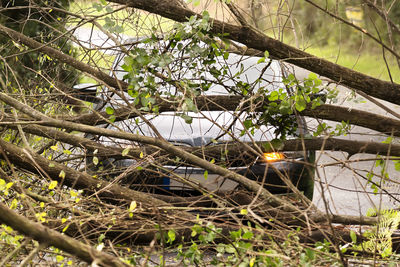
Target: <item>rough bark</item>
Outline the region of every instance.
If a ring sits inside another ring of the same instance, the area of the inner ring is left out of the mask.
[[[361,110],[327,104],[324,104],[313,109],[309,105],[306,109],[299,113],[300,115],[340,122],[344,121],[353,125],[357,125],[387,134],[392,134],[396,136],[400,136],[400,120]],[[211,95],[209,96],[201,96],[194,99],[198,109],[206,111],[231,111],[235,110],[240,106],[242,110],[250,109],[261,112],[265,110],[264,106],[268,105],[272,102],[263,99],[251,101],[252,107],[249,100],[242,105],[243,97],[239,96],[229,96]],[[100,111],[102,112],[81,115],[74,117],[61,117],[63,119],[89,125],[97,125],[106,123],[109,116],[105,111]],[[133,112],[129,107],[123,107],[115,110],[113,115],[116,117],[116,121],[137,117],[137,114]],[[174,111],[179,108],[170,101],[166,101],[159,99],[157,103],[160,112]]]
[[[254,151],[270,152],[274,150],[289,151],[302,151],[305,149],[311,151],[330,150],[347,152],[350,156],[361,153],[386,155],[395,156],[400,156],[400,145],[394,144],[388,144],[369,141],[348,140],[339,138],[329,137],[319,137],[321,138],[301,139],[292,139],[283,141],[279,147],[270,147],[268,142],[245,143],[245,145],[241,142],[230,142],[225,144],[215,145],[204,147],[182,147],[181,149],[202,158],[218,158],[221,154],[225,154],[230,158],[237,157],[243,153],[252,154],[255,158]],[[168,154],[156,147],[150,146],[132,147],[126,156],[122,156],[122,148],[106,146],[86,138],[71,134],[48,127],[37,125],[23,126],[24,131],[28,133],[49,138],[91,151],[98,150],[97,155],[102,156],[113,157],[117,159],[135,157],[133,158],[140,159],[140,153],[143,153],[160,156],[164,156]],[[16,126],[11,126],[11,128],[16,128]]]
[[[271,38],[250,27],[246,27],[229,24],[213,19],[211,31],[216,34],[227,33],[232,40],[237,41],[246,45],[251,48],[263,51],[267,50],[272,58],[281,59],[329,78],[345,86],[362,91],[371,96],[391,102],[396,104],[400,104],[400,85],[384,81],[338,65],[312,55]],[[95,77],[109,85],[115,88],[127,88],[127,84],[114,78],[79,61],[45,44],[40,43],[24,35],[2,25],[0,25],[0,33],[8,36],[15,41],[20,42],[33,49],[38,50],[52,57],[70,65]],[[184,22],[191,16],[202,16],[190,10],[166,0],[159,1],[153,0],[113,0],[109,2],[113,2],[123,4],[150,12],[180,22]]]
[[[400,122],[386,117],[366,112],[355,110],[349,110],[345,108],[328,105],[323,105],[313,110],[309,108],[300,113],[306,116],[315,116],[319,118],[338,121],[348,121],[352,124],[358,125],[386,133],[391,133],[394,129],[394,134],[398,135],[397,129],[399,129]],[[28,46],[43,52],[53,57],[93,76],[113,87],[123,89],[127,89],[127,84],[87,65],[57,50],[38,42],[4,26],[0,25],[0,32],[8,35],[15,40],[23,43]],[[368,76],[359,77],[353,73],[351,76],[353,82],[357,81],[358,86],[350,86],[373,96],[395,103],[400,103],[400,91],[398,85],[378,80]],[[204,106],[211,110],[216,107],[220,108],[223,107],[229,110],[235,109],[240,97],[233,97],[224,99],[216,97],[217,101],[204,103]],[[93,125],[95,115],[86,115],[78,119]],[[127,116],[132,116],[132,112],[128,110],[121,110],[114,114],[120,118]],[[164,111],[173,109],[170,104],[161,104],[160,111]],[[380,88],[377,91],[379,95],[369,91],[375,88]],[[335,66],[339,68],[344,68],[332,63],[328,63],[331,67]],[[338,77],[341,82],[347,81],[342,77]],[[351,70],[343,70],[345,74]],[[338,69],[335,73],[341,73]],[[199,104],[203,101],[199,98]],[[233,28],[238,26],[231,25]],[[334,80],[332,77],[328,77]]]

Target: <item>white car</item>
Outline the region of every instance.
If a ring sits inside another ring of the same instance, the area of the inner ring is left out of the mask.
[[[118,49],[115,53],[115,59],[110,75],[129,83],[128,91],[114,90],[104,87],[97,89],[96,96],[86,100],[98,100],[94,108],[99,111],[106,110],[111,111],[127,105],[144,112],[142,116],[136,116],[101,126],[164,139],[177,145],[197,148],[218,144],[228,144],[232,142],[247,142],[268,141],[280,136],[277,127],[268,124],[250,128],[251,121],[256,121],[260,113],[238,107],[234,110],[197,110],[195,97],[202,96],[223,95],[262,96],[271,91],[286,90],[282,82],[283,72],[279,62],[259,57],[238,55],[221,50],[215,45],[210,46],[202,42],[182,41],[157,41],[153,39],[132,39],[127,42],[123,49]],[[290,191],[281,177],[286,177],[308,197],[312,199],[314,170],[304,165],[304,160],[313,161],[314,151],[304,153],[296,152],[266,153],[262,156],[237,155],[234,159],[226,160],[224,155],[215,160],[217,164],[221,164],[234,171],[261,183],[273,193],[285,193]],[[181,162],[173,156],[158,168],[152,166],[123,181],[138,189],[161,193],[191,195],[198,193],[189,182],[200,183],[205,189],[222,192],[233,190],[239,185],[198,167]],[[123,169],[138,163],[139,159],[102,159],[105,174],[109,170]],[[156,97],[163,97],[179,105],[178,111],[160,112],[154,111]],[[125,148],[129,146],[136,147],[141,145],[113,138],[100,137],[99,141],[103,144]],[[114,176],[121,172],[116,171]]]

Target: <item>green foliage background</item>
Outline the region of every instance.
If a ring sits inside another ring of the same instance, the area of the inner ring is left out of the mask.
[[[69,36],[64,26],[66,21],[67,14],[61,10],[68,10],[69,6],[72,1],[64,0],[34,1],[26,0],[15,0],[11,1],[0,1],[2,10],[0,13],[0,23],[6,26],[38,41],[44,43],[50,43],[52,47],[60,48],[65,54],[74,55],[74,51],[71,44],[68,42]],[[37,91],[38,88],[49,88],[49,81],[60,82],[70,85],[76,80],[77,74],[75,70],[48,57],[35,51],[32,51],[24,46],[12,41],[8,38],[1,38],[0,43],[0,55],[3,59],[0,63],[0,78],[8,84],[14,87],[22,86],[15,81],[24,81],[23,88],[26,91]]]

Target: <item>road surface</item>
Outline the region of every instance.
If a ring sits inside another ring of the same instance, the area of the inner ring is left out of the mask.
[[[400,194],[400,186],[393,182],[388,182],[383,185],[385,192],[380,190],[376,195],[368,182],[367,173],[372,171],[379,175],[382,169],[375,166],[375,155],[367,154],[360,154],[354,155],[348,159],[347,153],[339,152],[327,151],[317,153],[317,162],[318,166],[316,176],[316,184],[314,190],[313,202],[322,210],[328,209],[331,213],[353,215],[365,215],[369,208],[396,208],[399,206]],[[337,105],[362,110],[392,117],[391,115],[371,102],[366,101],[357,95],[357,99],[351,98],[351,91],[343,87],[338,87],[339,92]],[[352,140],[383,142],[387,137],[374,131],[361,127],[352,127],[350,134],[341,138]],[[387,171],[389,179],[400,182],[400,172],[395,170],[393,162],[387,162]],[[299,68],[290,66],[290,70],[295,73],[296,77],[301,80],[308,76],[308,71]],[[390,103],[379,100],[379,101],[400,114],[400,108]],[[309,125],[314,126],[318,125],[318,121],[310,120]],[[336,122],[326,122],[335,129]],[[381,179],[375,178],[372,180],[379,183]],[[386,192],[391,193],[390,198]],[[359,100],[365,101],[359,104]]]

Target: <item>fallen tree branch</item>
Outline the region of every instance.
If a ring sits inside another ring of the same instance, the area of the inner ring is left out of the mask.
[[[237,182],[250,191],[258,193],[260,197],[264,198],[270,206],[277,207],[284,212],[292,213],[292,216],[297,216],[300,222],[305,222],[307,217],[316,222],[322,222],[327,220],[327,216],[312,206],[309,210],[312,214],[311,216],[305,215],[306,211],[303,211],[294,205],[274,195],[254,181],[247,178],[230,170],[211,163],[170,143],[160,139],[132,134],[125,132],[121,132],[103,128],[96,127],[58,120],[46,116],[30,107],[19,102],[3,93],[0,93],[0,100],[1,100],[30,116],[43,122],[44,125],[62,128],[113,137],[142,143],[155,146],[194,165]],[[69,171],[74,177],[71,181],[75,184],[81,183],[82,188],[90,188],[94,191],[99,185],[106,186],[106,182],[100,182],[90,177],[90,176],[83,180],[79,179],[79,175],[84,175],[69,168],[65,171]],[[16,157],[15,163],[19,162],[25,162],[33,167],[32,163],[24,153],[21,155],[21,149],[15,146],[0,140],[0,147],[3,147],[5,151],[12,148],[16,149],[16,153],[12,153],[12,156]],[[115,190],[121,190],[120,194],[127,196],[132,190],[123,188],[117,185],[107,187],[108,190],[102,190],[103,195],[112,192],[111,196],[119,195]],[[143,195],[132,192],[142,201],[146,194]],[[157,206],[166,203],[158,200],[152,204]],[[41,157],[37,159],[46,161],[40,165],[46,167],[47,161]],[[52,176],[58,176],[60,172],[55,172]],[[59,168],[68,168],[60,164]],[[47,171],[52,172],[51,168],[47,167]],[[147,196],[147,203],[149,196]]]
[[[268,141],[258,142],[243,142],[247,145],[245,146],[240,142],[230,142],[202,147],[182,147],[182,149],[199,157],[204,158],[217,158],[221,155],[227,155],[229,159],[244,153],[249,153],[256,157],[252,152],[260,149],[264,152],[270,152],[278,150],[283,151],[303,151],[305,146],[305,150],[313,151],[326,150],[347,152],[350,156],[362,153],[395,156],[400,156],[400,145],[366,141],[349,140],[345,139],[330,137],[319,137],[321,138],[301,139],[291,139],[283,141],[279,147],[271,147]],[[155,146],[148,146],[132,147],[126,156],[122,155],[123,148],[107,146],[89,139],[47,127],[38,125],[27,125],[22,128],[28,133],[49,138],[91,151],[98,150],[98,156],[106,156],[118,159],[133,157],[139,159],[141,153],[161,156],[168,155]],[[11,128],[16,128],[16,126],[8,126]],[[252,150],[247,149],[248,145]]]
[[[270,205],[281,208],[283,211],[292,212],[304,219],[304,211],[302,211],[297,207],[288,202],[283,200],[269,192],[265,188],[261,187],[258,183],[228,169],[216,165],[209,162],[181,149],[170,143],[160,139],[133,134],[131,133],[116,131],[108,129],[68,122],[55,119],[46,116],[30,107],[19,102],[3,93],[0,93],[0,100],[1,100],[33,118],[43,121],[44,125],[96,134],[138,142],[158,147],[173,155],[177,156],[188,162],[229,179],[237,182],[249,190],[255,192],[261,192],[260,197],[267,199]],[[76,176],[80,173],[78,171],[73,180],[76,183],[87,183],[91,180],[86,178],[83,182]],[[0,145],[5,147],[10,144],[0,140]],[[326,218],[323,214],[318,212],[320,218]],[[19,159],[28,162],[26,156]],[[91,183],[90,188],[95,189]],[[103,190],[102,192],[106,193],[107,191]],[[113,192],[114,196],[117,192]],[[58,175],[58,173],[52,175]]]
[[[229,24],[215,19],[212,20],[211,32],[215,34],[229,34],[228,37],[249,47],[262,51],[268,51],[270,56],[275,59],[280,59],[319,74],[350,88],[361,90],[371,96],[396,104],[400,104],[400,85],[395,83],[384,81],[341,66],[310,54],[285,44],[279,41],[269,37],[252,28]],[[174,4],[174,2],[166,0],[108,0],[111,2],[122,4],[135,8],[150,12],[178,22],[186,22],[192,16],[202,17],[201,15],[181,6]]]
[[[313,110],[310,107],[299,114],[307,116],[315,116],[319,118],[338,121],[348,121],[353,124],[388,133],[395,129],[395,135],[399,135],[398,131],[400,122],[396,120],[375,114],[356,110],[349,110],[343,107],[339,107],[330,105],[322,105]],[[0,32],[10,35],[14,40],[23,42],[27,46],[32,47],[57,59],[91,75],[103,81],[108,85],[125,90],[128,85],[126,82],[116,79],[79,61],[68,55],[66,55],[56,49],[49,47],[4,26],[0,25]],[[400,104],[400,85],[392,84],[364,75],[363,75],[357,84],[349,87],[359,90],[372,96],[394,103]],[[232,107],[236,108],[240,98],[236,97],[236,101],[227,104],[226,100],[230,99],[235,99],[235,97],[228,97],[225,99],[221,95],[217,103],[218,108],[225,107],[229,110]],[[99,121],[93,117],[97,115],[88,115],[79,118],[84,123],[93,125],[94,121]],[[121,118],[127,115],[132,116],[132,110],[121,110],[121,113],[116,112],[115,116]],[[171,106],[171,104],[161,104],[160,111],[172,110],[176,108]],[[379,88],[378,93],[370,92],[373,88]],[[337,79],[345,84],[346,79],[341,77]],[[357,76],[351,76],[351,81],[357,81]],[[208,102],[207,104],[212,110],[213,104]],[[330,63],[337,67],[344,68],[337,65]],[[100,113],[106,117],[108,117],[107,114]],[[334,80],[333,77],[324,75]],[[366,83],[364,86],[360,83]],[[262,35],[261,37],[269,38]],[[201,105],[201,98],[199,98],[200,103]],[[239,27],[233,25],[231,27]],[[259,34],[258,32],[253,34]],[[218,102],[224,100],[224,102]]]
[[[341,122],[344,121],[353,125],[357,125],[384,133],[400,136],[400,120],[361,110],[327,104],[324,104],[312,109],[310,104],[306,109],[299,113],[300,115]],[[240,105],[244,111],[249,108],[250,103],[244,103],[242,106],[243,96],[238,96],[209,95],[196,97],[194,100],[197,106],[198,110],[211,111],[234,111]],[[107,123],[107,119],[110,115],[104,111],[70,117],[62,116],[60,119],[77,122],[89,125],[97,125]],[[137,117],[137,114],[133,112],[128,106],[114,109],[114,117],[119,121]],[[175,111],[179,108],[171,102],[161,98],[155,103],[159,108],[159,112]],[[265,110],[264,106],[268,106],[271,102],[265,99],[260,99],[259,102],[255,101],[252,102],[253,106],[256,106],[255,111],[261,112]]]
[[[61,234],[38,223],[32,222],[24,217],[17,214],[5,206],[4,204],[0,203],[0,222],[6,224],[19,232],[36,240],[42,245],[49,246],[53,246],[63,250],[83,260],[89,264],[95,264],[103,266],[113,266],[118,267],[129,266],[116,257],[106,253],[97,250],[70,237]]]
[[[93,194],[112,202],[120,202],[128,204],[132,201],[142,202],[145,207],[151,208],[155,206],[161,207],[164,206],[169,206],[169,204],[155,198],[148,194],[128,189],[124,187],[101,180],[95,179],[86,173],[77,171],[62,164],[52,161],[40,156],[35,153],[6,142],[0,139],[0,148],[12,163],[21,168],[37,173],[49,176],[52,180],[56,180],[70,187],[84,190],[88,195]],[[65,177],[60,177],[61,172],[65,172]]]
[[[246,45],[251,48],[263,51],[268,51],[272,58],[284,60],[288,62],[319,74],[350,88],[356,89],[364,92],[371,96],[396,104],[400,104],[400,85],[377,79],[361,73],[330,62],[324,59],[316,57],[312,55],[271,38],[250,27],[246,27],[228,24],[218,20],[213,20],[211,30],[214,34],[229,33],[229,38]],[[87,65],[60,51],[32,39],[3,25],[0,25],[0,33],[8,36],[16,42],[20,42],[33,49],[37,50],[89,74],[104,82],[108,85],[117,88],[125,90],[128,86],[126,82],[121,81]],[[194,16],[201,17],[201,15],[167,0],[111,0],[113,2],[144,10],[180,22],[185,22],[189,17]]]

